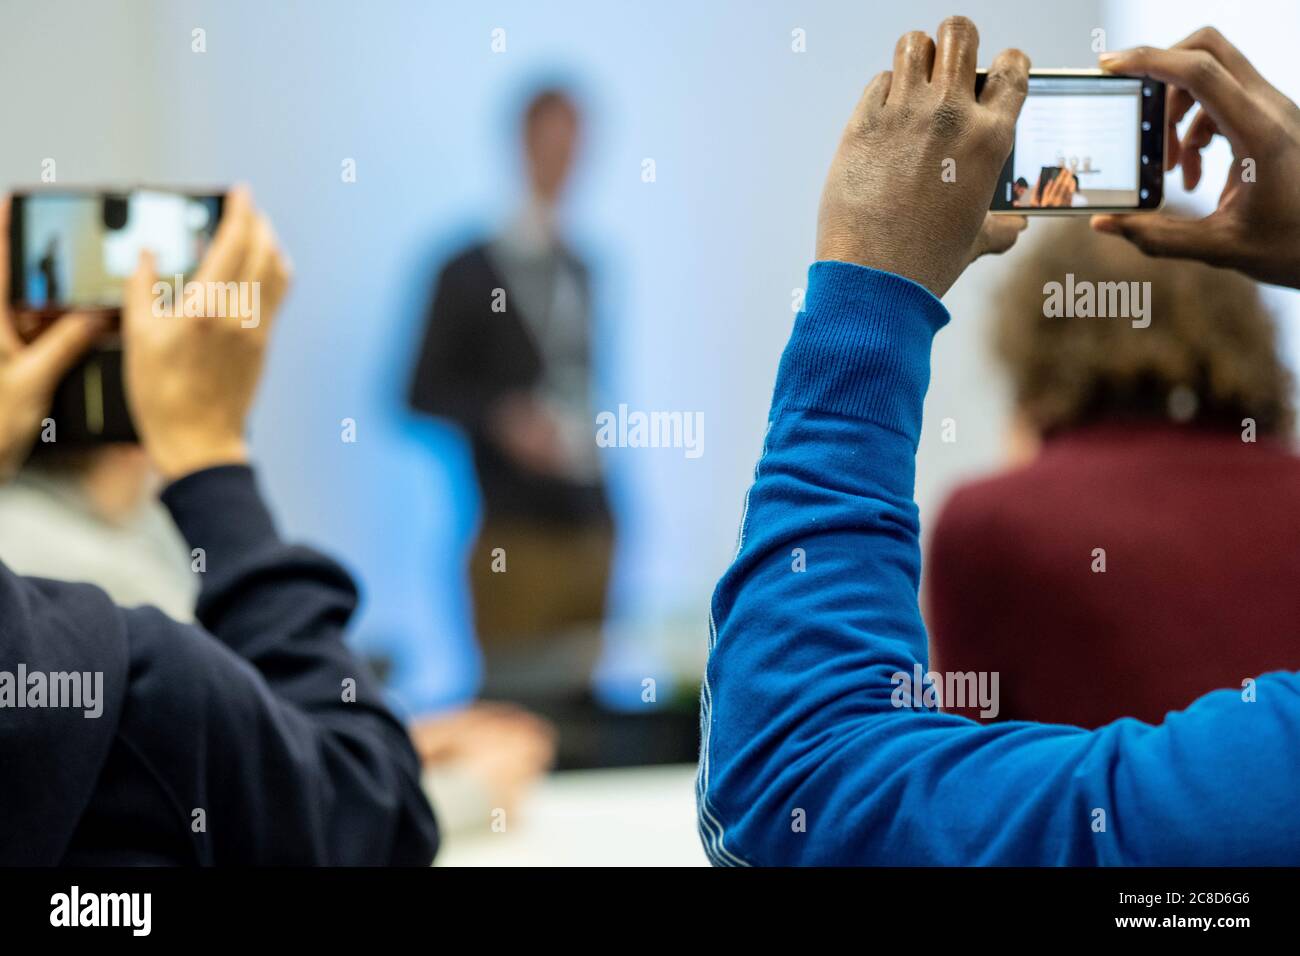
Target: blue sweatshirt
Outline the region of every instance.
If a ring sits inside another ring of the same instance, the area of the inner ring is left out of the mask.
[[[984,725],[913,702],[904,689],[926,661],[926,636],[917,601],[920,561],[913,481],[932,337],[949,318],[943,305],[924,288],[900,277],[844,263],[820,262],[811,267],[806,300],[780,365],[763,451],[742,519],[737,555],[716,589],[711,608],[710,653],[702,695],[702,743],[697,795],[700,834],[710,859],[718,865],[851,864],[876,865],[1247,865],[1300,863],[1300,677],[1286,672],[1264,675],[1241,689],[1214,691],[1156,726],[1125,718],[1096,730],[1021,722]]]

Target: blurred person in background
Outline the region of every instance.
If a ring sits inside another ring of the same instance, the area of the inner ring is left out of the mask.
[[[958,488],[941,512],[930,543],[926,580],[932,669],[937,672],[999,672],[1000,706],[991,720],[1027,719],[1097,727],[1124,715],[1155,722],[1206,692],[1275,669],[1300,670],[1300,646],[1292,634],[1300,612],[1300,461],[1289,448],[1293,425],[1292,379],[1279,353],[1277,330],[1251,279],[1192,261],[1151,259],[1123,240],[1091,231],[1085,222],[1066,222],[1045,232],[996,297],[995,352],[1010,378],[1016,410],[1009,471]],[[1045,316],[1048,283],[1065,283],[1069,273],[1075,283],[1148,283],[1148,327],[1123,318]],[[979,704],[958,711],[978,718]]]
[[[470,556],[470,580],[476,633],[484,656],[484,694],[525,701],[562,683],[585,687],[598,653],[615,532],[596,449],[591,400],[591,298],[587,267],[565,241],[559,215],[560,201],[576,157],[582,121],[575,99],[562,88],[546,88],[532,96],[523,112],[520,131],[527,193],[522,207],[500,233],[453,256],[438,276],[410,391],[410,403],[418,412],[448,418],[466,431],[472,450],[482,499],[482,523]]]

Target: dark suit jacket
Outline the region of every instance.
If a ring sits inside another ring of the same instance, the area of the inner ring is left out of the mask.
[[[421,349],[410,389],[410,405],[417,411],[450,419],[465,430],[471,443],[487,517],[518,517],[563,524],[609,521],[604,487],[537,475],[520,467],[495,444],[487,429],[487,415],[494,404],[509,393],[534,389],[544,377],[543,355],[506,280],[493,263],[486,244],[476,244],[450,260],[440,272],[426,322]],[[587,270],[576,257],[566,253],[581,282],[584,302],[589,301]],[[505,289],[508,308],[501,313],[492,311],[494,289]]]

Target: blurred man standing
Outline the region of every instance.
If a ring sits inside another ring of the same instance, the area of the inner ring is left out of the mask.
[[[577,152],[581,121],[578,107],[568,92],[553,88],[535,93],[522,114],[521,133],[528,192],[526,204],[498,236],[460,252],[444,266],[438,278],[409,399],[417,411],[449,418],[465,430],[472,446],[483,502],[483,523],[471,555],[470,574],[477,633],[484,652],[488,692],[511,696],[521,677],[532,683],[558,672],[586,678],[598,647],[613,540],[612,522],[596,454],[590,395],[590,298],[587,268],[562,239],[556,211]]]

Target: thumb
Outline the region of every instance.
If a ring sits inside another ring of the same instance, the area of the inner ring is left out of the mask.
[[[989,212],[973,246],[970,257],[972,261],[986,254],[1000,254],[1009,250],[1016,242],[1020,234],[1028,226],[1028,219],[1022,216],[1012,215],[995,215]]]
[[[1214,215],[1199,220],[1178,218],[1162,214],[1139,215],[1101,215],[1092,217],[1091,224],[1095,231],[1116,235],[1128,240],[1150,256],[1192,258],[1212,261],[1220,257],[1224,245],[1217,228],[1219,224]]]
[[[59,381],[84,354],[93,342],[109,328],[108,318],[105,314],[71,313],[60,318],[19,354],[16,360],[37,390],[52,392]]]

